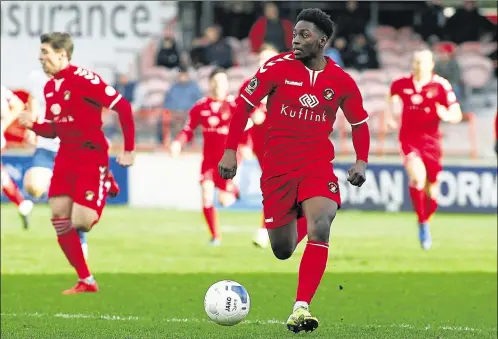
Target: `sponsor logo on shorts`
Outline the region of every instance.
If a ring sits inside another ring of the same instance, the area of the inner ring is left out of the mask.
[[[85,194],[85,198],[87,201],[91,201],[93,200],[95,196],[94,192],[90,191],[87,191]]]
[[[324,90],[323,95],[325,99],[329,101],[332,100],[335,94],[334,90],[330,88],[328,88]]]
[[[328,185],[328,189],[333,193],[337,193],[339,190],[339,188],[337,184],[333,182],[329,182]]]
[[[249,94],[250,95],[252,95],[257,87],[259,86],[259,80],[255,77],[253,77],[248,84],[245,89],[245,92]]]

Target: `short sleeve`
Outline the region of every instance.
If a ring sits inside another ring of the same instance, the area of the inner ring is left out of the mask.
[[[352,126],[359,125],[365,122],[369,119],[368,113],[366,111],[363,106],[363,99],[359,89],[357,85],[352,78],[350,79],[348,92],[343,99],[341,105],[344,115],[348,121]]]
[[[438,80],[439,85],[440,83],[441,89],[439,92],[438,100],[437,101],[442,105],[447,108],[456,103],[457,103],[457,99],[453,89],[450,83],[445,79],[441,77]]]
[[[394,81],[393,81],[390,88],[390,95],[392,96],[396,95],[400,95],[401,91],[400,81],[398,80]]]
[[[104,82],[97,74],[79,67],[73,74],[75,80],[82,89],[84,89],[84,96],[91,100],[96,102],[102,106],[111,109],[122,99],[122,95],[113,87]]]
[[[249,104],[254,107],[258,106],[262,99],[272,92],[276,86],[276,79],[278,78],[285,63],[292,60],[292,54],[288,54],[284,55],[280,55],[272,58],[259,68],[255,75],[241,91],[240,96]]]

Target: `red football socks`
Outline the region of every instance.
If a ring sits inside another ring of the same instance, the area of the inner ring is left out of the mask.
[[[305,302],[310,304],[313,297],[319,285],[325,271],[328,258],[328,250],[329,246],[328,243],[308,240],[300,265],[298,279],[298,286],[297,290],[296,301]]]
[[[220,237],[218,226],[216,211],[217,210],[213,207],[203,207],[203,213],[206,221],[212,238],[215,239],[219,239]]]
[[[71,224],[70,218],[53,218],[52,222],[57,234],[59,244],[69,262],[75,269],[80,280],[83,280],[92,277],[82,251],[80,240],[76,230]]]
[[[426,199],[427,204],[426,209],[427,207],[426,211],[427,219],[430,219],[436,211],[438,207],[438,205],[437,200],[431,197],[427,196]]]
[[[420,223],[424,223],[427,221],[426,208],[426,194],[424,190],[419,190],[414,187],[410,186],[409,187],[409,192],[413,207],[417,215],[419,224]]]
[[[297,219],[297,241],[296,245],[298,245],[307,235],[307,222],[305,217],[300,217],[302,218]]]
[[[17,206],[18,206],[24,201],[24,197],[20,190],[14,181],[9,177],[6,181],[7,181],[5,185],[2,188],[3,191],[7,198],[11,201]],[[3,172],[2,170],[2,174],[4,174]]]

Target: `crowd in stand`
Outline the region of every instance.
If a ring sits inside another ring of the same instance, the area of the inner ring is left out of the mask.
[[[227,36],[219,24],[207,28],[202,36],[193,41],[190,51],[183,50],[175,40],[171,30],[164,30],[163,35],[149,44],[143,54],[140,69],[141,79],[131,81],[126,75],[118,75],[116,87],[133,105],[136,110],[158,108],[186,114],[191,106],[202,96],[206,88],[203,75],[207,67],[218,66],[239,71],[234,71],[234,93],[242,81],[251,75],[255,68],[256,60],[255,55],[263,43],[270,43],[283,52],[291,49],[293,23],[281,17],[278,6],[273,3],[263,3],[263,15],[255,20],[246,37],[240,30],[235,33],[239,37]],[[402,29],[389,33],[370,26],[370,22],[367,11],[360,9],[356,1],[347,1],[343,10],[330,13],[337,26],[337,32],[327,48],[326,54],[342,67],[358,73],[374,69],[385,69],[390,66],[389,59],[391,55],[400,59],[409,54],[411,46],[407,46],[406,50],[400,51],[397,46],[390,47],[389,42],[395,41],[402,45],[405,37],[415,45],[432,47],[436,52],[438,57],[435,72],[446,78],[452,83],[459,98],[463,100],[463,96],[466,76],[462,70],[463,66],[458,57],[462,46],[470,46],[470,42],[484,42],[495,47],[478,53],[492,60],[496,74],[496,26],[479,13],[474,0],[465,0],[461,7],[457,8],[453,16],[447,18],[440,0],[429,1],[415,14],[413,22],[407,22],[408,34]],[[244,6],[254,6],[254,3],[233,2],[239,19],[243,22]],[[409,64],[404,63],[400,70],[409,71]],[[156,86],[143,85],[152,81]],[[146,75],[154,73],[150,70],[156,70],[156,75]],[[230,1],[223,6],[230,7]],[[396,60],[401,63],[407,60]]]

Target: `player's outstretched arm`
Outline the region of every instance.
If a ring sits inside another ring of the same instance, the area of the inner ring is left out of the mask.
[[[183,146],[192,140],[195,130],[200,123],[201,119],[200,110],[201,112],[201,107],[200,103],[202,103],[204,99],[202,99],[193,106],[189,112],[189,116],[183,128],[171,144],[170,149],[170,154],[174,157],[179,155]]]
[[[345,116],[352,128],[352,141],[356,154],[356,162],[348,171],[348,181],[355,186],[361,187],[366,180],[366,170],[370,146],[370,134],[369,127],[367,122],[369,117],[363,106],[363,102],[361,94],[356,84],[351,78],[350,89],[350,93],[344,99],[341,106]]]
[[[135,127],[132,106],[125,98],[111,86],[107,84],[101,79],[99,75],[84,69],[78,68],[73,75],[76,82],[84,89],[85,97],[109,109],[114,110],[118,114],[124,141],[124,151],[117,159],[118,163],[122,166],[126,167],[131,166],[134,162],[135,138]]]
[[[236,100],[236,106],[233,113],[226,142],[224,155],[218,165],[218,169],[221,177],[225,179],[231,179],[236,176],[237,166],[237,159],[236,155],[238,146],[242,138],[243,133],[248,123],[249,117],[253,107],[251,104],[240,96]]]

